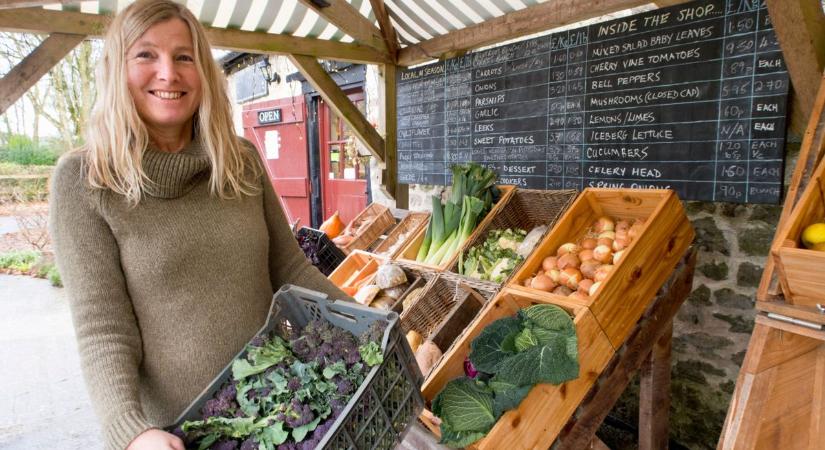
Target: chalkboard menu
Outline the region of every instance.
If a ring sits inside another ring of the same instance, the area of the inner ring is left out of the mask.
[[[781,193],[788,74],[763,0],[716,0],[689,3],[528,40],[398,72],[398,176],[401,183],[450,184],[452,164],[473,160],[496,170],[500,183],[529,188],[550,189],[597,187],[672,188],[684,199],[757,203],[778,203]]]

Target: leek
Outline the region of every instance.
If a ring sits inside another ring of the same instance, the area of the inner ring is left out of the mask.
[[[416,257],[416,261],[422,261],[425,259],[426,255],[429,250],[431,244],[432,234],[432,221],[430,221],[427,228],[424,239],[419,249],[418,253]]]
[[[429,225],[432,227],[431,242],[424,259],[419,261],[425,261],[431,257],[436,253],[446,238],[444,216],[440,199],[438,196],[432,196],[432,217]]]

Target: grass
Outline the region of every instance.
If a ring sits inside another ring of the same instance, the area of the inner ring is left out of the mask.
[[[0,176],[9,176],[32,175],[40,175],[45,176],[50,175],[54,168],[54,166],[33,165],[24,165],[12,162],[4,161],[0,161]]]
[[[62,287],[62,281],[59,273],[53,262],[44,262],[42,253],[35,250],[17,250],[3,253],[0,253],[0,270],[7,270],[31,275],[40,278],[48,279],[53,286]]]

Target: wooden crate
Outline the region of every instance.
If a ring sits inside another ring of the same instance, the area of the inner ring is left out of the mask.
[[[620,189],[597,189],[589,188],[584,190],[507,285],[511,288],[537,294],[556,302],[569,301],[588,307],[604,330],[615,348],[620,347],[658,289],[670,274],[693,240],[694,231],[676,194],[670,190]],[[568,242],[577,242],[600,216],[609,216],[619,220],[645,219],[645,227],[641,234],[626,248],[622,258],[595,294],[585,299],[576,299],[557,295],[521,286],[523,280],[535,274],[545,256],[554,255],[559,246]]]
[[[350,253],[344,260],[328,277],[330,281],[350,295],[354,295],[355,291],[362,285],[367,284],[373,279],[378,266],[387,260],[360,250],[357,250]]]
[[[442,271],[446,270],[454,264],[459,254],[474,237],[496,214],[507,202],[509,198],[515,191],[515,187],[507,185],[498,185],[501,195],[498,202],[494,205],[488,213],[478,224],[473,232],[464,244],[449,261],[447,261],[440,265],[434,265],[416,261],[418,251],[423,243],[429,221],[411,238],[409,242],[400,253],[398,253],[395,259],[406,263],[413,264],[428,268],[432,270]]]
[[[481,312],[442,358],[422,387],[422,392],[427,402],[431,402],[449,381],[464,375],[463,363],[470,352],[470,344],[486,326],[499,319],[513,316],[521,309],[538,304],[556,304],[570,313],[576,327],[579,351],[580,374],[578,378],[559,385],[545,384],[536,385],[516,409],[506,412],[486,436],[467,448],[484,450],[549,448],[614,354],[614,350],[605,334],[587,307],[563,298],[558,302],[533,293],[519,291],[505,287]],[[427,413],[420,417],[430,429],[436,429],[432,423],[427,424]]]
[[[528,232],[537,226],[546,225],[549,229],[542,235],[542,239],[575,199],[577,194],[576,190],[550,190],[516,189],[514,191],[496,212],[495,214],[491,214],[490,220],[477,228],[478,232],[473,233],[462,251],[465,255],[471,248],[484,242],[491,231],[520,228]],[[454,273],[459,273],[459,260],[458,257],[449,269]],[[513,268],[512,275],[516,274],[522,263]],[[492,284],[500,285],[505,283],[495,283],[491,281],[486,281]]]
[[[797,205],[793,210],[786,226],[781,231],[780,247],[772,249],[772,256],[775,263],[786,302],[797,305],[814,306],[818,304],[825,304],[825,252],[805,248],[801,242],[801,234],[808,225],[818,222],[825,222],[825,158],[819,164]]]
[[[407,216],[402,219],[387,235],[385,239],[370,249],[370,252],[383,257],[393,258],[399,254],[420,229],[426,227],[430,214],[429,212],[410,212]]]
[[[355,250],[365,250],[380,236],[387,230],[395,225],[395,220],[388,207],[377,203],[372,203],[355,217],[351,223],[355,224],[353,228],[361,230],[347,245],[339,247],[348,254]],[[359,225],[360,222],[364,225]]]

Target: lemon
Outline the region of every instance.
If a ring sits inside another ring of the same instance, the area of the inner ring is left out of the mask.
[[[825,223],[814,223],[805,228],[802,234],[802,243],[807,248],[821,251],[825,251]]]

